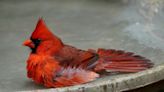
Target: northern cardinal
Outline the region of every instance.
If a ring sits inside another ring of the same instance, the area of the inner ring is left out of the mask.
[[[27,61],[27,76],[39,84],[42,84],[47,87],[62,87],[67,86],[76,85],[89,82],[95,80],[95,79],[100,77],[102,71],[121,72],[130,73],[134,72],[138,72],[152,67],[153,65],[154,64],[150,62],[150,60],[138,55],[136,55],[131,52],[125,52],[121,50],[107,49],[100,48],[97,50],[90,49],[88,50],[84,50],[78,49],[72,46],[65,44],[55,35],[47,28],[45,23],[44,23],[43,19],[39,18],[37,25],[29,40],[26,40],[23,44],[26,46],[30,47],[32,51],[31,52]]]

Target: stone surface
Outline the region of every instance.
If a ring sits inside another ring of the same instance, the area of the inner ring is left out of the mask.
[[[164,79],[164,39],[164,27],[163,6],[160,5],[163,4],[162,0],[137,0],[139,1],[131,0],[125,0],[121,1],[111,0],[45,0],[34,0],[36,1],[28,0],[29,1],[21,0],[15,0],[11,1],[7,0],[1,0],[0,3],[0,91],[33,91],[50,92],[56,90],[60,92],[69,90],[77,92],[77,90],[87,92],[116,92],[122,90],[127,90],[132,89],[146,85]],[[150,59],[155,63],[155,67],[149,70],[137,73],[131,74],[125,74],[108,76],[86,84],[77,86],[71,87],[52,89],[48,89],[43,87],[44,86],[34,84],[33,82],[26,77],[26,60],[30,51],[30,50],[22,46],[22,42],[29,37],[34,28],[39,17],[43,17],[45,20],[49,28],[62,39],[65,43],[70,44],[82,49],[95,48],[95,49],[99,47],[108,48],[119,49],[134,52],[138,54],[142,55]]]

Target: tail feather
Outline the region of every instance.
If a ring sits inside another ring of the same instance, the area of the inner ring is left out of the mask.
[[[125,52],[121,50],[117,50],[109,49],[108,50],[104,49],[99,49],[98,51],[99,57],[100,55],[99,64],[98,63],[95,69],[96,71],[105,70],[115,72],[138,72],[152,67],[153,65],[149,59],[146,59],[146,58],[139,55],[135,55],[134,53],[130,52]]]

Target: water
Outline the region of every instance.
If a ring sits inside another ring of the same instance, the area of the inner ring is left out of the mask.
[[[163,17],[159,15],[161,15],[163,11],[162,12],[163,6],[163,1],[161,0],[144,0],[141,2],[134,2],[138,4],[136,4],[136,9],[133,10],[139,13],[134,15],[138,15],[134,17],[140,17],[140,19],[133,21],[125,30],[129,35],[132,38],[138,40],[140,44],[143,44],[149,47],[163,50],[164,44],[163,34],[164,32],[162,29],[163,29]]]
[[[164,26],[163,22],[164,20],[163,15],[163,11],[162,0],[122,0],[118,1],[114,0],[68,0],[58,0],[50,1],[52,0],[31,1],[33,0],[24,1],[20,0],[12,1],[6,0],[8,1],[1,0],[0,3],[0,44],[0,89],[4,91],[28,90],[41,89],[46,89],[42,86],[35,84],[26,77],[26,60],[29,53],[29,49],[21,46],[22,42],[29,37],[34,28],[38,18],[41,16],[44,18],[49,28],[56,34],[63,39],[64,43],[71,44],[81,49],[95,48],[95,49],[99,47],[106,48],[122,49],[125,50],[135,52],[144,56],[152,60],[156,65],[163,64],[164,56],[163,50],[164,46],[163,39],[164,41],[164,31],[162,30]],[[154,1],[155,5],[151,5]],[[142,5],[146,2],[146,6]],[[152,6],[154,8],[148,8]]]

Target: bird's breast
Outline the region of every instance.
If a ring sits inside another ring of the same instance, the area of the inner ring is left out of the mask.
[[[27,62],[27,75],[28,77],[33,79],[36,83],[40,84],[44,84],[46,86],[50,86],[50,83],[52,86],[53,78],[54,74],[55,76],[55,72],[57,72],[60,68],[59,64],[52,57],[46,56],[39,56],[33,55],[31,56],[30,56]]]

